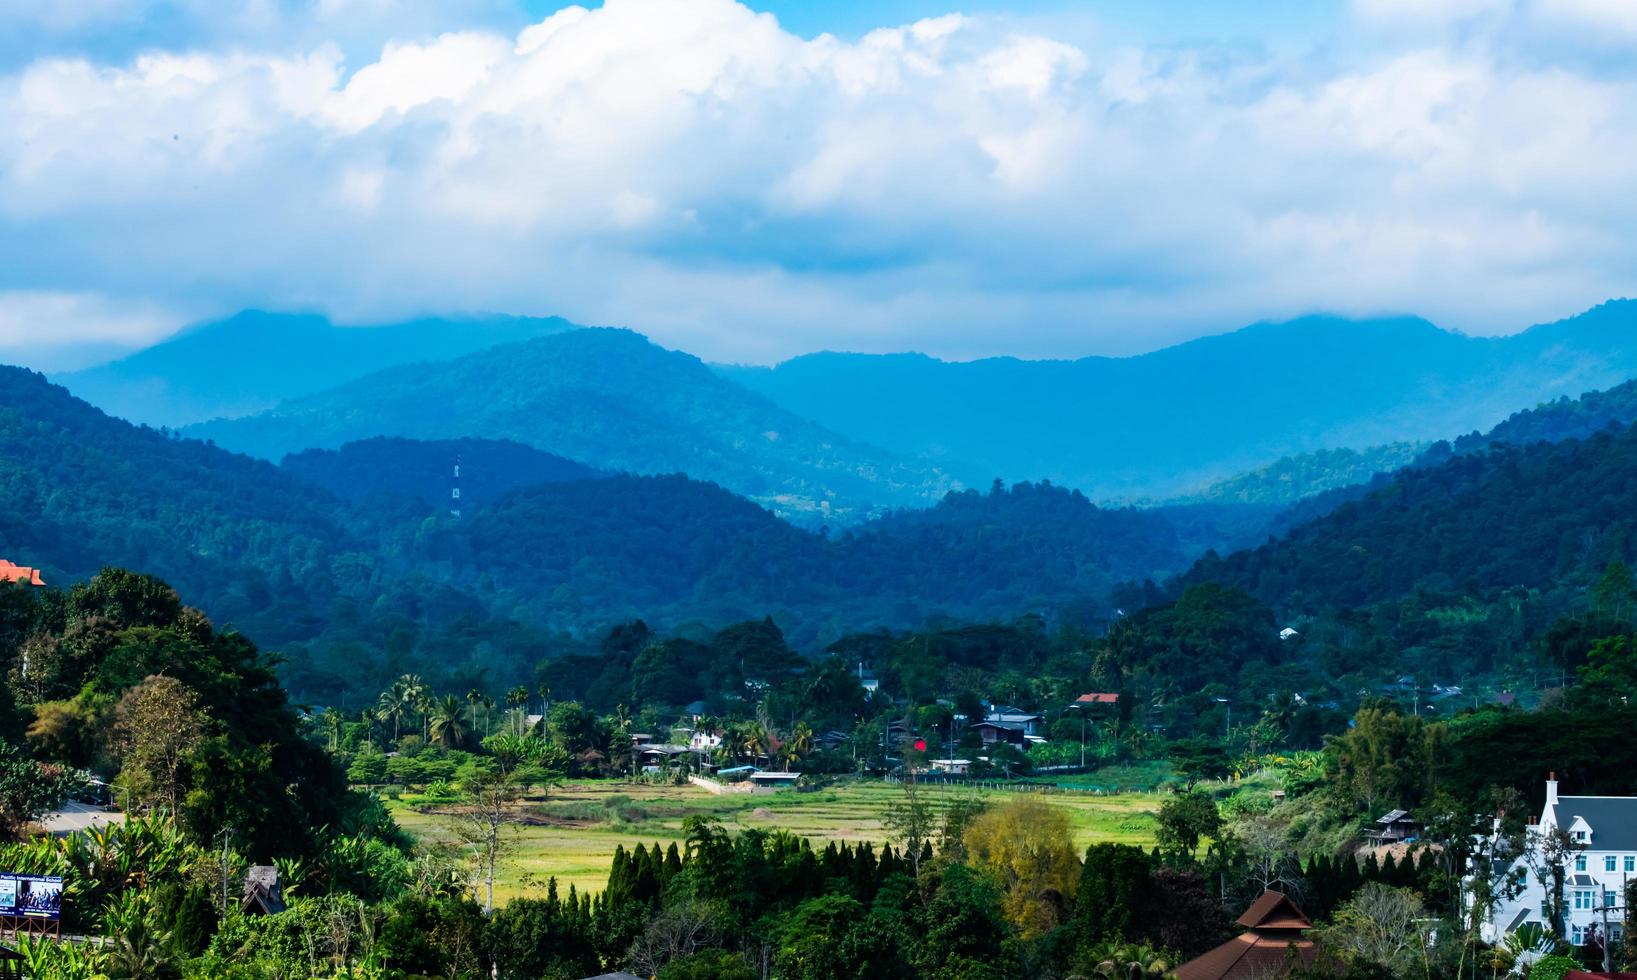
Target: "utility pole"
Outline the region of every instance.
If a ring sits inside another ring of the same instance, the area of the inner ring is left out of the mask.
[[[222,882],[222,913],[224,920],[228,914],[229,908],[228,865],[229,843],[235,829],[230,825],[225,827],[218,833],[222,838],[222,848],[220,862],[220,870]]]
[[[1084,771],[1086,764],[1085,754],[1086,746],[1086,730],[1087,720],[1083,710],[1081,715],[1082,725],[1080,760],[1080,768]]]

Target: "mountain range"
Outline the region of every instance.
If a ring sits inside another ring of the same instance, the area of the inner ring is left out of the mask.
[[[58,375],[53,378],[108,413],[139,423],[172,428],[220,417],[236,417],[266,410],[287,399],[315,393],[380,369],[412,362],[445,360],[498,344],[528,339],[572,329],[574,325],[558,318],[509,317],[429,318],[378,326],[341,327],[322,317],[247,310],[223,320],[196,325],[160,344],[98,367]]]
[[[0,555],[45,569],[49,581],[84,578],[105,564],[143,567],[174,581],[216,618],[284,651],[297,690],[334,693],[387,679],[406,668],[466,678],[576,644],[623,619],[641,617],[657,626],[725,623],[772,613],[796,645],[809,650],[849,630],[1041,614],[1087,625],[1108,619],[1119,583],[1164,579],[1206,554],[1180,582],[1211,579],[1246,588],[1274,605],[1363,603],[1432,583],[1532,584],[1589,570],[1632,549],[1627,514],[1637,469],[1637,384],[1519,412],[1486,434],[1435,444],[1393,475],[1300,501],[1287,510],[1218,501],[1145,510],[1101,508],[1080,492],[1042,482],[947,493],[935,506],[899,509],[829,534],[799,528],[725,488],[690,476],[613,474],[506,440],[377,438],[291,454],[279,465],[110,417],[29,371],[0,369],[0,482],[9,504],[0,514]],[[660,350],[628,332],[581,330],[498,349],[505,362],[611,343],[628,350],[621,363],[657,363],[709,391],[726,384],[692,358]],[[454,458],[462,461],[463,513],[455,519],[447,505]],[[1272,526],[1293,528],[1268,544],[1219,557]],[[560,368],[586,384],[583,366],[565,354]],[[400,371],[419,379],[422,365],[363,379],[372,386]],[[780,411],[746,394],[759,413]],[[476,355],[473,372],[496,366]],[[532,406],[522,393],[499,398]]]
[[[998,358],[956,363],[915,354],[873,355],[819,352],[769,368],[719,367],[720,373],[821,425],[896,453],[941,462],[952,471],[1012,479],[1046,479],[1083,490],[1096,499],[1141,499],[1192,494],[1211,483],[1297,453],[1434,440],[1493,425],[1518,408],[1623,382],[1637,374],[1637,301],[1611,301],[1577,316],[1498,338],[1467,337],[1412,317],[1360,320],[1318,317],[1259,324],[1134,357],[1047,361]]]
[[[606,471],[645,474],[679,473],[717,483],[789,517],[817,524],[827,521],[854,523],[890,506],[928,505],[962,483],[932,464],[895,456],[825,429],[718,375],[692,355],[664,349],[627,330],[585,328],[494,347],[444,362],[408,364],[380,371],[318,394],[287,401],[271,412],[186,427],[186,433],[234,450],[272,460],[306,449],[329,449],[378,435],[425,439],[509,439]]]

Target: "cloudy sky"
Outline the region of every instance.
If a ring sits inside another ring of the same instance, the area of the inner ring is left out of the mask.
[[[1416,313],[1469,333],[1509,331],[1637,291],[1637,0],[1082,1],[612,0],[587,7],[518,0],[0,0],[0,357],[44,367],[69,366],[244,307],[316,311],[356,324],[434,312],[557,313],[585,323],[627,325],[711,359],[766,362],[816,348],[1048,356],[1134,352],[1253,321],[1315,311]]]

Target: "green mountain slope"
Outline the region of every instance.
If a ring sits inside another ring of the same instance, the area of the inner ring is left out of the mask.
[[[309,450],[284,457],[279,467],[284,473],[358,503],[379,495],[411,498],[428,506],[470,508],[484,505],[520,486],[591,479],[606,475],[582,464],[511,441],[471,439],[425,441],[380,437],[344,445],[338,450]],[[458,503],[450,503],[454,489],[461,491]]]
[[[1493,425],[1521,406],[1619,383],[1637,374],[1637,301],[1612,301],[1576,317],[1503,338],[1471,338],[1410,318],[1353,321],[1324,317],[1266,323],[1131,358],[1092,357],[1074,361],[1022,361],[1007,357],[952,364],[919,355],[813,354],[770,368],[720,368],[721,372],[801,416],[892,451],[965,463],[1006,480],[1046,478],[1104,497],[1167,497],[1259,467],[1284,456],[1327,449],[1425,441]]]
[[[819,521],[856,521],[878,507],[932,502],[959,483],[933,466],[907,461],[843,437],[781,409],[761,397],[717,376],[693,356],[659,348],[632,331],[583,329],[522,343],[492,348],[447,363],[410,365],[386,370],[250,418],[201,424],[186,431],[235,450],[270,459],[307,448],[328,448],[379,435],[427,439],[480,438],[513,440],[605,470],[652,474],[680,472],[721,485],[763,503],[783,515]]]
[[[288,398],[314,393],[386,367],[413,362],[447,360],[482,348],[565,331],[575,326],[558,318],[501,317],[433,318],[370,327],[340,327],[319,316],[244,311],[230,318],[196,326],[163,343],[105,365],[53,377],[79,396],[111,414],[139,423],[175,427],[219,417],[235,417],[265,410]]]
[[[1114,583],[1179,572],[1197,550],[1168,517],[1150,512],[1100,509],[1078,493],[1043,484],[952,494],[933,508],[892,513],[840,534],[805,531],[717,485],[678,476],[604,476],[518,484],[523,478],[583,475],[574,465],[514,444],[466,441],[441,445],[382,440],[292,457],[281,467],[109,417],[31,372],[0,371],[0,483],[9,505],[0,509],[0,557],[43,568],[50,583],[84,580],[106,565],[147,568],[181,585],[207,614],[283,654],[287,681],[299,694],[328,701],[411,670],[446,679],[523,678],[548,651],[574,649],[621,620],[640,616],[656,627],[702,624],[717,627],[773,613],[802,649],[816,649],[850,630],[917,625],[933,619],[1010,619],[1031,610],[1087,622],[1105,618]],[[454,519],[440,501],[444,464],[456,446],[481,469],[506,463],[510,489],[493,486]],[[351,484],[372,468],[374,483],[343,497],[323,488],[327,482]]]
[[[1596,576],[1612,560],[1629,560],[1637,551],[1637,427],[1599,433],[1586,439],[1520,446],[1504,444],[1404,470],[1365,496],[1295,529],[1275,542],[1223,558],[1207,557],[1182,578],[1183,583],[1211,580],[1244,588],[1270,603],[1289,608],[1353,607],[1396,598],[1419,588],[1537,587]]]
[[[1333,449],[1289,456],[1247,473],[1214,483],[1199,491],[1176,498],[1175,503],[1211,503],[1284,506],[1333,490],[1367,482],[1377,474],[1395,471],[1414,462],[1428,445],[1414,443],[1392,443],[1360,450]]]

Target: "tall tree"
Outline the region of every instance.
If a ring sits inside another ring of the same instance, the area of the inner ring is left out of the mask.
[[[127,692],[116,707],[116,727],[122,764],[119,779],[135,804],[145,807],[161,806],[176,814],[182,797],[182,775],[190,752],[204,739],[207,720],[196,693],[177,678],[154,674]]]

